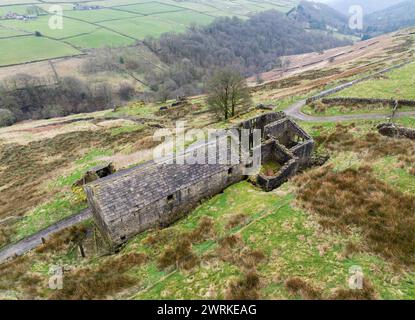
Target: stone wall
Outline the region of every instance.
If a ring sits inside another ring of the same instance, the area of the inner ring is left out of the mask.
[[[298,163],[296,159],[292,159],[286,163],[281,169],[278,175],[274,177],[268,177],[261,174],[257,175],[257,185],[261,187],[264,190],[268,192],[273,190],[279,187],[286,182],[290,178],[296,174],[298,170]]]
[[[280,142],[280,143],[289,148],[293,155],[297,157],[299,162],[301,166],[307,163],[313,151],[314,145],[314,141],[308,134],[292,121],[288,119],[283,119],[271,124],[270,124],[265,127],[265,135],[274,138]]]
[[[403,99],[385,99],[365,98],[343,97],[337,97],[335,98],[324,98],[321,100],[323,104],[334,105],[357,105],[355,104],[366,105],[383,104],[385,105],[394,106],[397,101],[399,106],[415,106],[415,100]]]
[[[292,152],[294,156],[298,158],[299,166],[300,168],[308,165],[314,149],[314,142],[313,140],[309,140],[305,142],[294,147],[290,150]]]
[[[401,126],[397,126],[391,123],[386,123],[378,125],[378,129],[379,133],[385,136],[397,138],[401,137],[406,138],[413,140],[415,140],[415,129],[406,128]]]
[[[274,140],[268,140],[262,147],[262,163],[271,162],[276,162],[282,166],[278,172],[275,176],[267,176],[263,174],[259,173],[256,179],[256,184],[264,190],[268,192],[273,190],[279,187],[284,183],[291,177],[295,175],[298,170],[299,166],[298,158],[293,155],[286,147],[280,144]]]
[[[274,112],[270,113],[266,113],[257,117],[252,118],[241,122],[237,128],[244,129],[257,129],[262,130],[262,137],[265,138],[265,126],[269,124],[270,123],[280,120],[286,117],[286,114],[283,112]]]

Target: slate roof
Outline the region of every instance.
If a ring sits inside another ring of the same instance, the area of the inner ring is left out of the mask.
[[[168,164],[165,160],[163,163],[157,163],[153,161],[125,170],[120,171],[114,174],[95,181],[87,185],[86,188],[92,190],[103,214],[109,221],[132,213],[156,201],[169,196],[196,183],[204,180],[209,184],[209,177],[217,173],[228,170],[232,165],[230,162],[223,164]],[[228,159],[230,159],[230,149],[228,149]],[[187,156],[192,153],[186,153]]]

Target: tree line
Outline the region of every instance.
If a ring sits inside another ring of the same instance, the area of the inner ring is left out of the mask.
[[[219,18],[207,26],[192,26],[184,34],[164,34],[159,39],[147,38],[145,43],[158,57],[161,61],[170,66],[168,70],[146,74],[146,80],[149,84],[155,97],[161,99],[184,95],[199,94],[204,91],[203,84],[214,70],[230,67],[239,70],[243,76],[251,76],[282,66],[279,57],[283,56],[323,50],[348,44],[350,42],[316,32],[306,30],[299,24],[285,15],[275,10],[254,14],[249,20],[243,20],[236,17]]]
[[[84,80],[74,76],[62,78],[57,82],[25,74],[15,76],[0,84],[0,126],[23,120],[57,117],[74,113],[89,112],[112,107],[121,101],[127,101],[135,97],[146,100],[164,101],[171,98],[205,93],[212,84],[210,80],[218,70],[232,69],[242,77],[256,75],[277,67],[283,67],[281,56],[317,51],[346,44],[346,42],[323,34],[305,30],[296,22],[278,11],[269,11],[253,15],[247,20],[236,18],[220,18],[207,26],[192,26],[183,34],[167,33],[157,39],[148,37],[144,42],[152,53],[157,63],[163,64],[164,68],[158,68],[141,57],[139,47],[97,50],[79,69],[87,77],[103,72],[108,74],[125,73],[132,75],[141,74],[142,82],[149,88],[139,96],[134,87],[127,83],[121,83],[115,87],[108,82]]]
[[[78,78],[74,77],[62,77],[58,83],[52,83],[46,79],[25,74],[20,74],[5,81],[0,84],[0,126],[9,125],[17,121],[32,119],[37,119],[58,117],[76,113],[90,112],[107,108],[113,104],[115,98],[112,87],[107,82],[89,83]],[[119,90],[119,94],[123,93],[128,94],[129,87],[121,84]]]

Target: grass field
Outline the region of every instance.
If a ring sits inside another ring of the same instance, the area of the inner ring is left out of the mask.
[[[97,22],[109,20],[120,20],[124,19],[133,18],[137,16],[136,14],[119,10],[107,9],[100,10],[79,11],[70,10],[64,11],[64,16],[81,20],[89,22]]]
[[[11,6],[0,6],[0,17],[5,15],[10,12],[14,12],[20,14],[25,14],[27,13],[27,9],[32,6],[36,6],[34,5],[13,5]]]
[[[174,6],[166,4],[154,2],[149,2],[147,3],[137,4],[115,7],[116,9],[124,11],[137,13],[143,15],[150,15],[159,13],[168,12],[182,11],[183,9],[184,8],[178,6]]]
[[[46,36],[51,37],[57,40],[82,34],[91,32],[97,29],[98,27],[94,25],[79,21],[67,18],[63,20],[63,28],[54,30],[49,27],[49,16],[42,16],[33,21],[29,21],[7,20],[1,21],[1,24],[6,27],[27,31],[33,33],[37,31]]]
[[[40,1],[36,0],[2,0],[1,6],[2,5],[11,5],[20,4],[35,3],[40,3]]]
[[[2,27],[0,27],[0,38],[9,38],[15,36],[28,34],[25,32],[16,30],[12,30]]]
[[[333,192],[320,187],[331,188],[333,183],[341,183],[347,169],[356,170],[367,162],[365,157],[373,157],[370,165],[373,169],[368,175],[384,188],[390,188],[390,194],[372,184],[373,204],[378,211],[389,204],[382,197],[393,200],[395,196],[410,197],[415,190],[415,181],[408,172],[412,162],[400,162],[399,150],[387,147],[397,143],[402,152],[410,142],[381,139],[376,146],[362,144],[371,133],[377,121],[364,121],[338,126],[333,123],[302,123],[303,127],[319,142],[320,152],[329,151],[332,157],[325,169],[311,169],[274,192],[266,193],[246,181],[231,186],[222,193],[203,203],[190,214],[173,225],[162,230],[149,230],[132,239],[119,253],[110,257],[99,257],[102,253],[93,242],[93,230],[83,243],[87,257],[83,259],[70,239],[79,231],[72,229],[58,235],[37,250],[3,267],[0,273],[0,289],[8,290],[13,287],[19,297],[96,299],[104,298],[163,299],[219,299],[240,297],[229,290],[230,286],[242,286],[247,275],[252,274],[259,279],[255,286],[240,293],[251,298],[276,299],[338,299],[355,297],[347,286],[351,267],[356,266],[362,269],[368,287],[356,298],[371,299],[415,299],[413,265],[405,265],[368,244],[367,233],[350,223],[343,231],[323,224],[323,217],[316,213],[314,207],[301,196],[300,190],[313,194],[312,199],[334,201],[329,210],[336,210],[336,204],[347,206],[352,213],[359,209],[358,204],[346,199],[354,192],[368,190],[366,185],[353,185],[353,179],[360,178],[345,176],[345,186]],[[39,207],[18,225],[20,234],[25,235],[39,228],[36,223],[43,223],[57,214],[65,214],[83,207],[60,194],[59,198]],[[92,149],[81,158],[75,161],[75,169],[68,175],[60,177],[55,183],[60,186],[70,186],[87,167],[97,162],[100,156],[112,153],[105,149]],[[64,290],[57,292],[47,290],[48,269],[59,261],[70,269],[65,275]],[[187,265],[180,260],[170,265],[163,257],[183,254],[179,250],[185,250]],[[322,180],[320,186],[311,185],[307,188],[311,176]],[[335,181],[325,181],[320,172],[327,172],[335,177]],[[190,239],[190,248],[179,249],[180,241]],[[77,229],[91,228],[91,222],[86,222]],[[289,286],[290,282],[301,283],[300,289]],[[403,221],[397,220],[387,226],[392,228]],[[406,125],[415,126],[415,122],[405,119]],[[118,127],[117,132],[129,132]],[[97,281],[100,286],[90,286]],[[374,218],[373,212],[366,213]],[[86,291],[78,288],[89,287]]]
[[[298,0],[272,0],[259,4],[253,0],[237,0],[233,1],[217,0],[182,1],[166,0],[153,1],[147,0],[124,0],[86,1],[48,0],[6,0],[1,3],[0,8],[0,38],[12,37],[27,32],[33,34],[36,30],[43,35],[58,40],[62,42],[62,48],[71,45],[80,50],[110,46],[114,47],[134,44],[134,40],[141,40],[148,36],[157,37],[166,32],[182,32],[193,23],[205,25],[213,21],[216,17],[237,16],[245,20],[250,13],[274,9],[286,12],[296,4]],[[28,8],[35,6],[41,9],[47,14],[50,6],[56,4],[61,5],[64,15],[63,30],[51,30],[48,25],[51,15],[44,15],[30,21],[5,20],[1,17],[10,12],[25,14]],[[80,2],[84,5],[98,5],[104,8],[97,10],[72,10],[75,2]],[[37,60],[36,56],[26,52],[27,58],[20,58],[19,61],[25,62]],[[12,64],[16,59],[7,60],[7,56],[2,58],[2,64]],[[38,40],[37,46],[42,46],[46,41]],[[34,45],[32,38],[27,45]],[[6,28],[1,28],[2,24]]]
[[[23,63],[28,61],[32,61],[68,56],[81,53],[72,47],[64,43],[41,37],[28,36],[26,37],[20,37],[4,39],[0,39],[0,66],[3,65]]]
[[[71,38],[67,38],[66,41],[76,47],[84,49],[90,48],[113,47],[119,47],[128,45],[132,45],[136,42],[133,39],[126,37],[114,32],[104,29],[98,29],[88,34],[77,36]]]
[[[154,15],[154,17],[160,18],[162,20],[166,20],[170,22],[176,23],[180,25],[184,25],[187,26],[192,24],[193,23],[201,25],[205,25],[211,23],[215,18],[211,16],[205,14],[199,13],[192,11],[181,11],[177,12],[171,12]]]
[[[169,32],[181,32],[185,31],[185,26],[179,25],[175,23],[161,19],[160,19],[155,16],[145,16],[136,18],[117,21],[108,21],[100,23],[99,24],[108,28],[115,31],[137,39],[143,39],[147,36],[152,36],[157,37],[164,33]]]
[[[377,78],[366,81],[344,90],[337,93],[332,96],[343,97],[375,98],[396,99],[415,99],[415,63],[412,63],[404,67],[383,75]]]
[[[325,167],[309,169],[271,193],[266,193],[246,181],[233,185],[220,194],[204,202],[183,219],[163,230],[150,230],[134,238],[116,255],[103,257],[102,247],[94,244],[95,232],[91,220],[76,228],[89,228],[89,235],[83,243],[87,257],[81,258],[76,245],[71,239],[73,229],[57,235],[40,248],[0,269],[0,290],[14,290],[19,298],[62,298],[205,299],[239,298],[230,288],[251,298],[278,299],[336,299],[356,297],[347,289],[351,266],[360,266],[367,282],[364,292],[356,298],[377,299],[415,299],[414,264],[402,260],[413,257],[413,205],[415,188],[414,169],[414,143],[408,140],[382,137],[374,130],[379,121],[349,121],[339,126],[334,123],[301,123],[302,127],[314,137],[319,153],[332,156]],[[21,216],[20,220],[9,225],[9,230],[0,229],[0,244],[15,241],[67,216],[78,212],[86,206],[85,198],[71,190],[71,186],[89,168],[103,161],[113,161],[117,168],[130,166],[144,161],[143,156],[151,154],[153,124],[170,125],[174,115],[159,113],[160,104],[132,103],[118,109],[68,117],[67,119],[95,117],[94,121],[86,120],[60,126],[52,119],[18,124],[1,130],[0,144],[1,156],[0,184],[4,186],[0,195],[0,217]],[[180,117],[190,127],[226,127],[262,112],[256,108],[230,123],[214,122],[203,97],[192,98]],[[309,92],[280,99],[278,93],[288,88],[262,88],[254,94],[255,103],[268,102],[279,110],[316,92]],[[50,265],[67,265],[63,291],[53,292],[47,289]],[[142,126],[125,120],[103,121],[102,117],[123,117],[129,115],[149,120]],[[415,119],[407,117],[396,122],[415,128]],[[257,280],[249,290],[243,290],[248,278]],[[188,264],[182,264],[180,250],[185,250]],[[292,283],[301,285],[296,291]],[[315,74],[317,80],[325,74]],[[200,226],[208,227],[201,232]],[[343,82],[351,79],[336,79]]]
[[[382,75],[376,78],[365,81],[349,88],[336,93],[331,96],[336,97],[371,98],[396,99],[415,99],[415,62],[411,64]],[[366,105],[326,105],[318,101],[304,107],[302,110],[305,114],[321,116],[332,116],[348,114],[360,114],[381,113],[387,115],[391,115],[392,111],[392,106],[380,104]],[[400,106],[399,111],[413,111],[415,108],[408,106]]]

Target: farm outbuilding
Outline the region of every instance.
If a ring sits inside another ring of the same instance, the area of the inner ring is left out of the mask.
[[[152,161],[126,170],[121,171],[90,183],[85,187],[89,204],[98,227],[112,245],[116,246],[121,244],[137,234],[150,228],[166,226],[187,214],[202,201],[219,193],[229,186],[248,178],[244,169],[248,168],[253,163],[241,161],[235,163],[230,155],[234,151],[228,147],[228,162],[213,163],[207,160],[204,164],[195,163],[191,165],[185,161],[181,164],[167,161],[161,162]],[[282,168],[272,176],[266,176],[261,173],[257,174],[256,184],[266,191],[270,191],[278,187],[297,172],[300,167],[305,165],[311,154],[315,142],[297,124],[286,118],[285,113],[268,113],[243,122],[235,129],[248,129],[252,139],[253,129],[261,130],[261,145],[256,147],[261,148],[261,162],[276,161]],[[183,154],[184,158],[194,154],[195,148],[188,152]],[[208,144],[197,147],[210,148]]]

